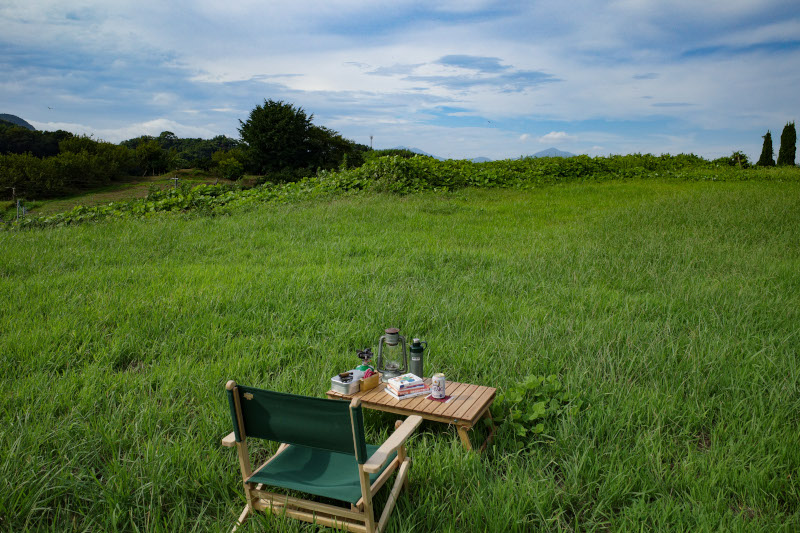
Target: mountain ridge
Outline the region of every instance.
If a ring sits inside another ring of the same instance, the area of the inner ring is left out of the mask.
[[[2,120],[27,129],[34,131],[37,129],[23,119],[15,115],[9,114],[0,114],[0,120]]]
[[[577,155],[572,153],[564,151],[551,147],[531,155],[527,156],[536,158],[541,157],[563,157],[565,158],[570,157],[574,157]]]

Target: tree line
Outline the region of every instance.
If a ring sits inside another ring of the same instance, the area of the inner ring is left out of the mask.
[[[257,176],[256,183],[286,183],[298,181],[325,171],[354,169],[381,156],[416,157],[414,153],[402,150],[376,150],[343,137],[336,131],[313,123],[314,116],[290,103],[267,99],[252,109],[245,121],[239,120],[239,140],[220,135],[210,139],[180,138],[170,131],[164,131],[157,137],[145,135],[114,144],[64,131],[46,132],[31,130],[0,120],[0,195],[10,197],[12,190],[18,196],[32,198],[58,197],[105,185],[129,176],[155,175],[181,168],[199,168],[236,181],[246,173]],[[783,129],[777,165],[794,165],[796,149],[795,125],[791,121]],[[768,130],[757,166],[775,166],[771,134]],[[743,152],[733,152],[732,156],[716,159],[712,163],[746,168],[751,164]]]
[[[240,140],[220,135],[211,139],[181,138],[166,130],[156,137],[146,135],[123,141],[117,145],[64,131],[46,132],[31,130],[0,119],[0,195],[39,198],[58,197],[109,184],[127,176],[155,175],[182,168],[196,168],[211,172],[222,178],[237,180],[247,173],[258,176],[257,183],[269,182],[276,183],[296,181],[320,171],[360,166],[371,148],[346,139],[334,130],[313,124],[313,115],[307,115],[303,109],[281,101],[265,100],[263,105],[255,106],[246,121],[240,121]]]

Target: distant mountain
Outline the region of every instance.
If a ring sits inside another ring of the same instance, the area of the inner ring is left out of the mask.
[[[421,155],[432,157],[440,161],[444,160],[444,158],[427,153],[417,148],[401,146],[397,146],[392,149],[407,150],[415,153]]]
[[[492,160],[486,157],[477,157],[472,159],[471,158],[471,162],[476,163],[491,162]]]
[[[8,114],[0,114],[0,119],[25,128],[35,131],[35,128],[30,124],[24,120],[14,115]]]
[[[568,152],[562,151],[555,148],[549,148],[534,154],[528,157],[565,157],[563,158],[571,157],[575,157],[575,154]]]

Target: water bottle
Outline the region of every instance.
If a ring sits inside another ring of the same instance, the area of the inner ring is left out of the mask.
[[[414,338],[409,349],[411,358],[409,371],[413,374],[419,377],[424,377],[423,364],[423,356],[424,350],[427,346],[427,341],[421,341],[417,338]]]

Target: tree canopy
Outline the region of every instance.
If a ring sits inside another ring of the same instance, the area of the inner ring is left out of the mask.
[[[797,140],[796,137],[796,131],[794,122],[786,124],[781,135],[779,152],[778,156],[777,165],[795,165],[796,147]]]
[[[0,120],[0,154],[20,154],[29,153],[36,157],[50,157],[59,154],[59,141],[73,137],[71,133],[61,130],[54,132],[45,132],[29,129],[4,120]]]
[[[762,147],[762,152],[759,159],[757,163],[758,166],[775,166],[773,146],[772,143],[772,138],[769,129],[763,138],[764,140]]]
[[[306,167],[310,161],[308,156],[313,115],[308,116],[303,109],[284,102],[269,99],[254,108],[245,122],[240,121],[239,131],[243,142],[247,144],[249,158],[257,172],[266,173]]]
[[[246,145],[247,158],[253,171],[274,176],[273,180],[295,179],[300,176],[312,174],[316,169],[330,169],[342,166],[356,166],[363,163],[363,153],[370,148],[342,137],[338,132],[322,126],[312,124],[313,114],[308,116],[304,110],[289,103],[269,99],[254,108],[246,121],[241,121],[239,130],[242,142]]]
[[[186,165],[207,170],[213,166],[212,155],[219,150],[228,151],[236,148],[240,143],[236,140],[220,134],[212,139],[190,138],[179,138],[171,131],[163,131],[158,137],[146,135],[123,141],[119,144],[135,150],[141,145],[154,142],[164,151],[168,153],[167,159],[182,162]]]

